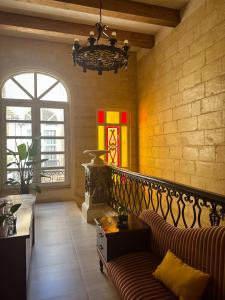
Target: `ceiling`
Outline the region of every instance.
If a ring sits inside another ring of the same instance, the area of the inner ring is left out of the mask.
[[[39,38],[71,43],[74,37],[78,35],[81,40],[85,37],[99,19],[98,0],[29,0],[0,0],[0,33],[10,35]],[[123,0],[103,0],[103,22],[109,25],[109,31],[111,28],[118,30],[118,36],[122,39],[127,37],[135,47],[144,48],[151,48],[153,45],[154,36],[161,28],[167,26],[174,27],[180,22],[175,18],[179,17],[179,10],[183,8],[190,0],[137,0],[133,1]],[[138,1],[146,5],[139,7]],[[171,15],[171,20],[167,18]],[[118,5],[115,4],[120,1]]]

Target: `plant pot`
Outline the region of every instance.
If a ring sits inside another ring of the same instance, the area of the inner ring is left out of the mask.
[[[20,189],[20,194],[29,194],[30,190],[29,192],[29,185],[25,184],[21,184]]]
[[[16,225],[17,217],[14,215],[11,216],[11,217],[7,219],[8,231],[7,233],[9,237],[10,236],[16,234],[17,230],[16,229]]]
[[[6,221],[4,221],[0,226],[0,237],[7,237],[8,235],[8,226]]]

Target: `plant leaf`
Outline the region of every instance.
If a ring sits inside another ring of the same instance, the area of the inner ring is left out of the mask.
[[[17,204],[13,205],[10,209],[10,212],[13,214],[20,208],[21,204],[20,202],[19,204]]]
[[[20,160],[24,160],[26,159],[28,155],[27,148],[25,143],[21,144],[17,146],[19,157]]]
[[[12,156],[16,157],[16,152],[15,152],[8,148],[5,149],[7,150],[9,154],[14,155]]]
[[[3,215],[1,215],[0,218],[0,225],[2,225],[4,221],[7,217]]]
[[[35,157],[37,155],[38,147],[38,143],[39,139],[37,138],[35,138],[32,143],[28,149],[29,158],[30,157]]]
[[[4,202],[0,204],[0,209],[4,207],[5,205],[6,207],[6,202]]]

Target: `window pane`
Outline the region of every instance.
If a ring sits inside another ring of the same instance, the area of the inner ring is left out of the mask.
[[[10,79],[8,80],[7,80],[3,87],[2,92],[2,98],[16,99],[31,100],[31,98],[15,83]]]
[[[51,152],[64,151],[64,139],[41,139],[41,151],[44,152]]]
[[[64,121],[64,109],[60,109],[46,108],[41,108],[41,112],[40,113],[41,117],[41,121]]]
[[[32,134],[31,123],[7,123],[7,136],[31,136]]]
[[[67,93],[65,89],[61,83],[59,83],[52,89],[42,98],[40,100],[52,101],[56,101],[67,102]]]
[[[6,119],[9,120],[31,120],[31,108],[29,107],[19,107],[10,106],[6,107]]]
[[[14,79],[21,85],[33,96],[34,96],[34,73],[26,73],[22,74],[14,76]]]
[[[48,167],[64,167],[65,163],[65,155],[63,154],[43,154],[42,156],[41,154],[41,159],[49,159],[43,163],[42,162],[42,166],[43,168]]]
[[[7,148],[15,152],[17,151],[16,143],[18,145],[19,145],[23,143],[30,145],[32,143],[32,139],[31,138],[29,139],[7,139]]]
[[[10,178],[12,178],[20,182],[20,180],[19,173],[16,171],[9,171],[11,170],[7,171],[7,180]]]
[[[13,155],[7,155],[7,164],[15,161],[15,159]],[[17,169],[18,168],[16,164],[14,164],[8,167],[6,168],[11,169]],[[17,156],[17,160],[19,158],[18,154]]]
[[[20,181],[20,179],[19,172],[15,170],[7,170],[7,179],[12,178],[18,181],[19,183]],[[32,183],[32,178],[31,181]]]
[[[41,136],[64,136],[64,124],[41,124]]]
[[[41,180],[42,183],[46,183],[59,182],[64,182],[65,180],[65,170],[63,169],[54,169],[50,170],[42,170],[44,171],[44,175],[49,177],[42,177]]]
[[[40,96],[49,88],[57,81],[56,79],[47,75],[41,74],[37,74],[37,94],[38,98]]]

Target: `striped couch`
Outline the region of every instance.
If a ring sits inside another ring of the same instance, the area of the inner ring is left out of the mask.
[[[225,300],[225,226],[217,227],[193,229],[179,229],[165,222],[159,215],[152,211],[146,210],[141,213],[140,218],[150,226],[151,230],[151,252],[142,252],[130,253],[124,256],[119,257],[109,261],[106,265],[108,273],[119,292],[122,299],[127,300],[174,300],[178,298],[173,294],[162,284],[153,277],[152,273],[162,260],[168,249],[169,249],[188,264],[194,267],[210,274],[210,282],[206,290],[202,299],[207,300]]]

